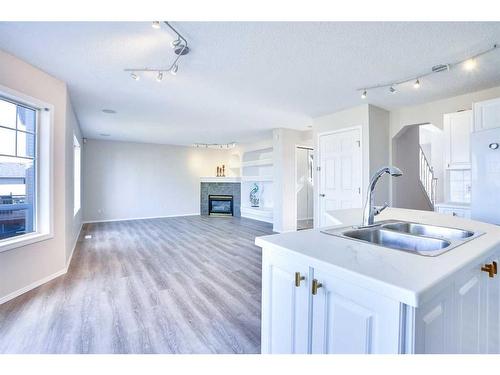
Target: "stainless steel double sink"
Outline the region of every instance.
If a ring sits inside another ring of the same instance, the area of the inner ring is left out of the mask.
[[[321,231],[323,233],[339,237],[372,244],[388,248],[410,252],[420,255],[427,256],[437,256],[473,239],[485,233],[474,232],[469,230],[394,220],[377,222],[373,225],[362,227],[336,228]]]

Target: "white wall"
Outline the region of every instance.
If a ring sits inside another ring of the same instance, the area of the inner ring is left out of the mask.
[[[67,204],[66,189],[73,183],[67,180],[69,171],[72,175],[72,163],[66,169],[66,143],[67,89],[65,83],[55,78],[19,59],[0,50],[0,84],[9,88],[50,104],[54,105],[53,151],[54,155],[53,174],[53,197],[54,237],[50,239],[0,253],[0,301],[9,299],[20,292],[36,285],[41,281],[49,279],[52,275],[64,272],[66,266],[67,254],[71,252],[66,245],[72,241],[67,240],[67,223],[71,224],[72,218],[67,218]],[[77,122],[73,121],[73,126],[78,127]]]
[[[297,211],[296,204],[296,146],[300,145],[307,146],[312,146],[312,131],[300,131],[280,128],[273,131],[273,149],[274,171],[274,180],[273,187],[274,191],[273,230],[279,232],[293,231],[296,230],[296,215]]]
[[[231,152],[227,150],[199,149],[191,147],[125,142],[106,141],[89,139],[83,146],[83,209],[84,221],[119,220],[123,219],[200,214],[200,176],[216,176],[216,166],[226,164],[226,176],[231,176],[233,172],[227,167]]]

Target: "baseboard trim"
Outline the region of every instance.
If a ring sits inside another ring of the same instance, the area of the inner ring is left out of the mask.
[[[200,216],[200,212],[196,212],[198,213],[190,213],[175,215],[156,216],[148,217],[136,217],[132,218],[114,219],[91,220],[87,220],[82,222],[82,224],[100,223],[107,222],[118,222],[122,221],[143,220],[151,219],[168,218],[176,217],[193,216]]]
[[[72,250],[70,256],[66,262],[66,271],[68,270],[75,250],[83,228],[83,222],[81,222],[78,234],[75,239],[73,245]]]
[[[0,298],[0,305],[13,299],[33,289],[58,277],[64,275],[67,271],[66,267],[50,275],[43,278],[32,283],[27,286],[17,290],[5,296]]]
[[[0,298],[0,305],[9,301],[17,297],[50,281],[54,279],[67,273],[70,264],[80,236],[83,227],[83,223],[82,221],[80,228],[73,245],[71,254],[68,260],[67,260],[64,268],[54,273],[36,281],[5,296]]]

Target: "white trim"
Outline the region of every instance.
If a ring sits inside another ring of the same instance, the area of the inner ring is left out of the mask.
[[[194,216],[201,216],[200,212],[196,212],[198,213],[191,213],[175,215],[156,216],[146,217],[122,218],[123,219],[110,219],[92,220],[88,220],[81,222],[84,224],[96,223],[107,222],[116,222],[123,221],[142,220],[150,219],[169,218],[175,217]]]
[[[34,282],[9,294],[5,296],[0,298],[0,305],[21,295],[29,291],[58,277],[63,275],[67,272],[67,268],[64,268],[52,274]]]
[[[0,241],[0,253],[8,251],[35,243],[48,240],[55,236],[51,233],[44,233],[32,232],[24,235],[17,236],[8,238]]]

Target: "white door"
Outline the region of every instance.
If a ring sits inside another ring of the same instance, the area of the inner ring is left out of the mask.
[[[446,168],[456,168],[461,169],[466,168],[470,168],[470,136],[472,129],[472,111],[468,110],[444,115],[444,130],[446,142]]]
[[[261,353],[266,354],[306,354],[308,350],[309,290],[308,286],[309,280],[309,266],[292,259],[268,254],[264,248],[263,262],[262,299],[262,316]]]
[[[362,181],[361,129],[353,129],[319,136],[319,165],[320,169],[319,174],[319,226],[325,226],[330,225],[326,212],[339,209],[356,208],[362,207],[362,191],[361,187]]]
[[[315,282],[321,284],[315,295],[312,295],[312,313],[311,352],[315,354],[351,354],[390,353],[395,354],[399,353],[400,303],[389,299],[385,297],[331,276],[331,272],[324,272],[314,268],[314,279],[311,285]]]

